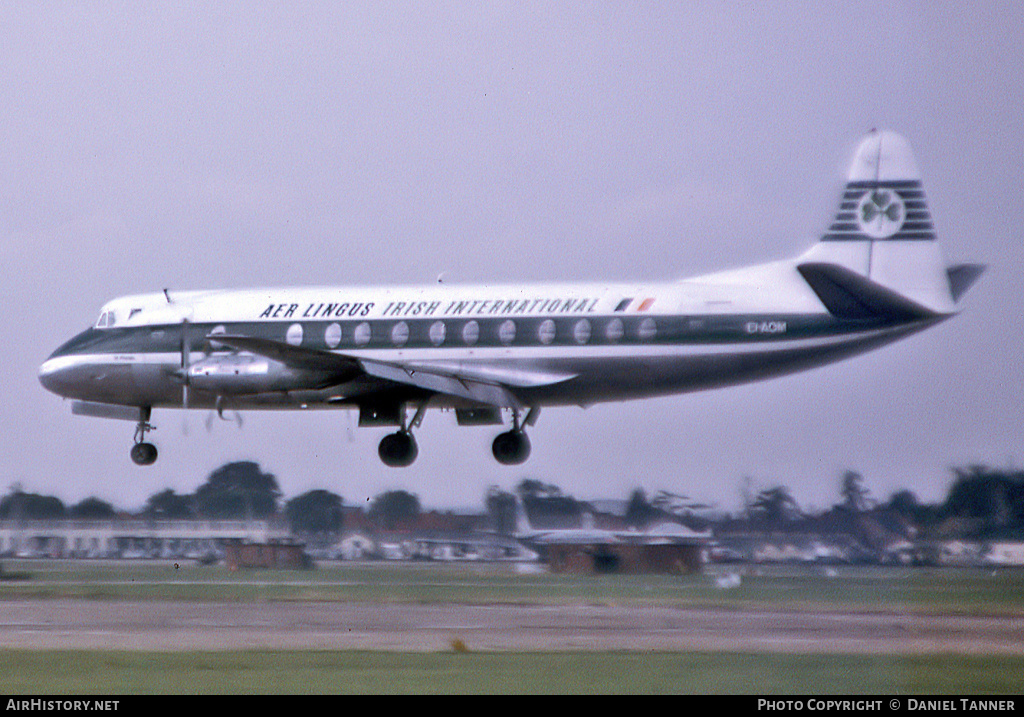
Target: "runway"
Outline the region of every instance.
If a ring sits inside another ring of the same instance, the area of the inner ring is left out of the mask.
[[[842,612],[771,611],[579,604],[555,605],[380,604],[284,601],[242,603],[58,600],[7,600],[0,603],[0,648],[168,651],[277,649],[315,650],[449,651],[457,641],[472,651],[650,651],[673,652],[714,651],[876,654],[1024,654],[1024,619],[1016,617],[978,617]]]

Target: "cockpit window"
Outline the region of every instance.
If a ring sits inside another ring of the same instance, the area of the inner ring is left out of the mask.
[[[97,328],[106,328],[114,326],[116,321],[115,311],[104,311],[100,316],[94,327]]]

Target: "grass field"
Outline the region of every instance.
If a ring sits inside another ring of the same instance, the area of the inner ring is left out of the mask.
[[[756,566],[711,568],[703,575],[561,575],[542,572],[518,572],[514,566],[498,564],[432,564],[400,563],[326,564],[307,571],[265,570],[229,571],[222,567],[170,561],[6,561],[7,570],[29,573],[29,580],[0,581],[0,601],[6,598],[67,598],[246,602],[264,600],[285,601],[530,604],[573,603],[707,607],[745,609],[838,609],[871,612],[898,612],[979,615],[1024,615],[1024,570],[938,569],[845,566],[827,569],[811,566]],[[724,570],[743,573],[739,585],[731,589],[717,588],[715,576]]]
[[[313,693],[436,694],[504,693],[639,694],[695,693],[704,694],[1013,694],[1021,690],[1024,658],[917,656],[912,657],[769,655],[718,653],[441,653],[409,653],[285,651],[161,653],[33,651],[0,651],[0,692],[8,694],[301,694]]]
[[[1024,656],[952,655],[896,655],[598,652],[464,652],[406,653],[354,651],[274,650],[160,653],[120,651],[0,650],[0,692],[11,694],[279,693],[598,693],[1009,694],[1024,688]],[[739,587],[718,589],[713,574],[689,576],[584,576],[519,573],[509,566],[393,564],[325,565],[309,571],[237,571],[172,562],[7,561],[5,569],[29,573],[28,579],[0,581],[0,614],[4,599],[64,599],[210,601],[218,602],[297,601],[418,603],[664,605],[752,610],[824,610],[895,613],[1024,616],[1024,571],[841,567],[827,571],[812,567],[745,568]]]

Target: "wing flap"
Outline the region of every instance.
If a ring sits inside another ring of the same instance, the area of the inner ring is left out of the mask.
[[[498,384],[488,383],[455,375],[446,375],[429,371],[419,368],[411,368],[393,364],[362,359],[361,364],[364,371],[369,375],[396,383],[410,385],[423,389],[487,405],[520,409],[526,407],[506,388]]]

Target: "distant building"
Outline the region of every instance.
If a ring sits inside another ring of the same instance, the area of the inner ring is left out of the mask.
[[[302,544],[292,541],[273,541],[265,543],[250,543],[235,539],[227,541],[224,546],[224,561],[229,570],[250,568],[304,569],[313,567],[312,561],[305,553]]]
[[[1002,541],[989,544],[988,548],[983,557],[986,563],[995,566],[1024,566],[1024,542],[1008,541]]]
[[[230,540],[243,540],[256,543],[290,538],[287,525],[269,521],[221,520],[152,520],[141,518],[124,518],[109,520],[44,520],[0,521],[0,555],[16,557],[87,558],[169,558],[200,559],[221,551],[223,543]]]
[[[545,546],[546,561],[550,570],[556,573],[622,573],[627,574],[660,573],[688,574],[699,572],[703,565],[703,546],[699,543],[666,543],[644,544],[612,543],[590,544],[570,543],[564,544],[552,543]]]

